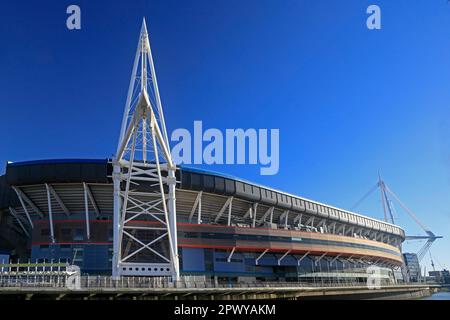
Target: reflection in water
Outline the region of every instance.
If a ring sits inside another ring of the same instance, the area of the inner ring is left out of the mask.
[[[435,293],[431,296],[423,299],[426,300],[450,300],[450,292],[437,292],[439,293]]]

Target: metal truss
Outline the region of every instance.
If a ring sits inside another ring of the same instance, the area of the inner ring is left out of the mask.
[[[9,206],[9,211],[10,213],[15,219],[19,225],[22,230],[28,238],[30,237],[30,233],[29,232],[22,221],[21,218],[14,208],[10,207]]]
[[[175,281],[179,276],[179,268],[177,248],[175,189],[176,184],[175,173],[176,167],[172,161],[162,108],[145,20],[142,26],[126,103],[123,118],[120,137],[115,158],[113,162],[114,170],[113,176],[114,188],[114,240],[113,277],[119,277],[123,275],[144,276],[171,276]]]
[[[442,238],[442,236],[436,236],[418,217],[412,210],[407,207],[382,179],[380,174],[378,174],[378,180],[376,184],[351,208],[354,209],[372,194],[375,190],[380,189],[381,199],[384,215],[384,220],[393,224],[395,224],[394,213],[394,209],[392,205],[392,201],[389,199],[388,194],[393,197],[402,208],[414,221],[418,225],[422,228],[426,235],[420,236],[406,236],[405,240],[427,240],[426,242],[417,254],[420,263],[435,240]],[[374,240],[392,244],[400,248],[401,248],[401,243],[397,239],[393,239],[388,235],[379,234],[375,234]]]

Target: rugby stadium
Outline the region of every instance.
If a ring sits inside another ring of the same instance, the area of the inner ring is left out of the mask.
[[[206,275],[218,278],[275,280],[279,279],[294,280],[314,273],[318,276],[333,270],[345,274],[346,269],[363,268],[370,264],[392,268],[402,265],[401,244],[404,239],[404,232],[400,227],[348,211],[227,176],[189,168],[181,168],[176,171],[177,183],[176,195],[177,205],[178,249],[182,274]],[[91,274],[111,274],[113,251],[113,202],[112,163],[109,159],[100,160],[78,159],[74,160],[55,160],[7,163],[6,174],[0,177],[1,247],[14,253],[12,258],[42,262],[58,261],[78,264],[84,272]]]
[[[384,271],[383,281],[390,283],[395,282],[394,271],[402,269],[403,261],[401,247],[406,235],[400,226],[223,174],[175,165],[172,160],[145,20],[142,26],[117,149],[114,158],[96,159],[68,159],[7,162],[4,174],[0,178],[0,256],[12,261],[47,263],[64,263],[80,266],[82,274],[122,276],[165,276],[175,278],[182,276],[195,276],[220,282],[290,281],[333,281],[337,279],[367,282],[367,268],[373,265]]]

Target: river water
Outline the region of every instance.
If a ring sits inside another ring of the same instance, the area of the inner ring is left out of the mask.
[[[450,292],[439,292],[435,293],[431,296],[429,297],[423,299],[425,300],[450,300]]]

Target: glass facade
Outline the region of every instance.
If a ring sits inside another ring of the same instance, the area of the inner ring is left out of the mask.
[[[414,253],[404,253],[403,255],[408,272],[410,282],[418,282],[421,276],[421,270],[418,258],[416,254]]]

